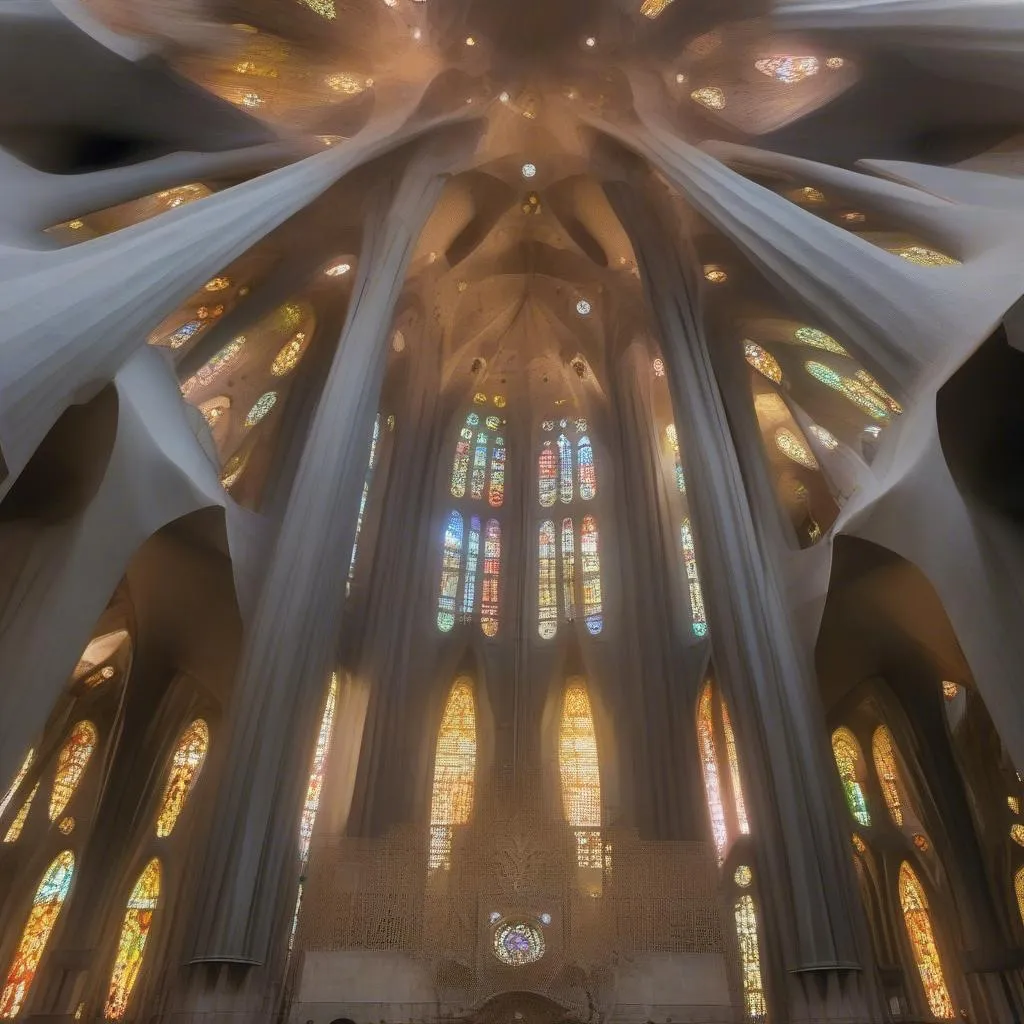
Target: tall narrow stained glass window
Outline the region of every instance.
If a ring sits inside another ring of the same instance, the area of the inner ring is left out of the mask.
[[[471,516],[470,525],[466,550],[466,568],[461,609],[462,620],[467,622],[471,620],[475,607],[476,584],[479,561],[481,524],[478,516]]]
[[[555,636],[557,629],[557,577],[555,527],[553,520],[544,520],[539,526],[538,549],[538,631],[541,639],[550,639]]]
[[[19,770],[12,781],[8,789],[0,801],[0,817],[2,817],[28,772],[34,759],[34,749],[30,749],[27,754]]]
[[[564,505],[572,502],[574,495],[572,445],[564,433],[559,435],[557,439],[559,471],[559,499]]]
[[[580,544],[583,582],[583,599],[586,628],[591,635],[597,635],[601,632],[603,624],[601,583],[600,573],[599,538],[595,517],[588,515],[582,519]]]
[[[475,702],[471,682],[467,677],[460,677],[453,685],[446,703],[439,731],[434,766],[430,821],[430,841],[428,857],[428,870],[450,868],[454,827],[468,823],[471,816],[474,798],[477,742],[476,735]]]
[[[728,832],[720,778],[714,728],[713,701],[713,687],[710,681],[704,685],[698,704],[697,722],[698,745],[712,834],[719,864],[723,862],[728,845]]]
[[[462,564],[463,524],[462,516],[456,511],[452,511],[449,515],[444,535],[441,577],[439,591],[437,621],[438,628],[443,632],[449,632],[454,626],[459,582]]]
[[[866,801],[858,777],[858,768],[861,758],[860,747],[852,732],[844,726],[832,733],[832,745],[834,757],[851,814],[862,826],[870,826],[871,820]]]
[[[129,897],[120,935],[104,1011],[105,1020],[119,1020],[124,1016],[133,989],[140,973],[146,944],[152,924],[154,912],[158,904],[161,885],[161,867],[159,859],[153,858],[148,863],[139,877]]]
[[[538,460],[538,472],[539,502],[542,507],[552,507],[555,503],[557,495],[557,474],[558,460],[555,450],[551,441],[545,441]]]
[[[665,431],[666,439],[673,456],[675,481],[677,489],[681,494],[685,494],[685,478],[681,461],[681,456],[677,432],[674,424],[669,424]]]
[[[498,435],[494,441],[491,456],[490,478],[489,483],[488,502],[492,508],[499,508],[503,505],[504,494],[505,459],[506,453],[504,438]]]
[[[38,780],[29,793],[26,799],[13,819],[3,839],[4,844],[16,842],[20,836],[31,808],[35,796],[39,788]]]
[[[766,1020],[767,1008],[762,978],[759,942],[756,912],[753,897],[746,892],[737,899],[734,910],[747,1021],[761,1022]]]
[[[582,867],[599,868],[603,866],[603,854],[600,831],[602,817],[600,775],[596,737],[590,701],[587,691],[581,680],[569,682],[564,696],[559,735],[559,765],[564,812],[567,822],[575,831],[578,865]]]
[[[13,1019],[20,1015],[49,939],[70,889],[75,867],[74,854],[66,850],[57,855],[47,869],[34,895],[31,909],[12,960],[0,998],[0,1018]]]
[[[922,983],[929,1008],[933,1016],[942,1019],[954,1019],[955,1013],[944,975],[941,961],[934,934],[927,898],[919,880],[908,862],[904,861],[900,868],[898,885],[900,902],[909,941]]]
[[[378,413],[374,421],[370,447],[369,457],[361,494],[346,584],[346,596],[350,593],[355,571],[359,539],[364,519],[366,507],[376,464],[381,424],[381,417]]]
[[[473,433],[469,427],[463,427],[460,431],[459,439],[457,443],[453,463],[450,488],[451,494],[455,497],[461,497],[465,496],[469,465],[469,451]]]
[[[576,610],[575,594],[576,590],[576,573],[574,527],[572,518],[567,517],[562,521],[561,534],[562,576],[563,592],[563,606],[564,616],[567,621],[575,620]]]
[[[178,740],[172,755],[170,768],[158,810],[156,825],[156,836],[163,838],[171,834],[203,766],[209,743],[209,729],[204,719],[196,719],[188,727]]]
[[[499,625],[499,606],[501,547],[501,528],[497,520],[489,519],[486,525],[484,544],[483,582],[481,605],[481,629],[485,636],[493,637],[497,634]]]
[[[707,622],[697,564],[690,521],[688,517],[683,520],[680,530],[682,551],[691,607],[692,629],[693,634],[698,637],[703,637],[707,635]]]
[[[721,704],[723,732],[733,794],[733,798],[739,830],[742,834],[749,834],[750,830],[749,823],[746,812],[735,738],[727,705],[723,700]]]
[[[58,754],[57,765],[49,806],[49,819],[54,822],[63,812],[78,786],[98,742],[98,735],[95,727],[90,721],[80,721],[73,727],[69,736]]]
[[[880,725],[874,732],[872,740],[872,754],[881,789],[890,815],[897,826],[903,826],[903,812],[901,803],[896,758],[891,733],[885,725]]]
[[[473,457],[470,481],[470,495],[474,500],[483,499],[488,459],[489,438],[487,431],[479,430],[476,436],[476,441],[473,452]]]
[[[1014,878],[1014,887],[1018,910],[1023,922],[1024,920],[1024,867],[1020,867],[1016,872]]]
[[[583,500],[592,500],[596,494],[596,476],[592,446],[588,436],[584,435],[578,439],[577,449],[579,497]]]

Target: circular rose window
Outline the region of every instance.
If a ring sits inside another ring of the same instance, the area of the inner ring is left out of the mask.
[[[526,922],[507,922],[498,926],[494,934],[493,948],[497,959],[510,966],[523,966],[537,961],[544,955],[545,945],[543,936],[539,929]]]

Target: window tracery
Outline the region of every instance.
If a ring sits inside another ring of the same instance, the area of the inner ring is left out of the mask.
[[[346,584],[346,596],[350,593],[355,571],[359,540],[364,520],[367,503],[376,465],[381,423],[381,417],[379,411],[374,420],[368,463],[361,494]]]
[[[206,722],[200,718],[192,722],[179,739],[174,750],[168,775],[159,807],[156,824],[156,835],[161,838],[169,836],[172,832],[203,766],[209,743],[209,730]]]
[[[98,741],[98,735],[95,727],[90,721],[80,721],[73,728],[58,755],[56,772],[51,793],[49,812],[49,821],[55,821],[66,808],[79,784]]]
[[[887,421],[889,416],[889,407],[863,383],[853,378],[843,376],[825,364],[812,360],[805,362],[805,368],[810,375],[826,386],[842,394],[876,420]]]
[[[891,733],[885,725],[879,725],[872,737],[872,753],[882,793],[891,817],[897,826],[903,826],[903,812],[901,802],[896,759]]]
[[[872,824],[866,801],[857,774],[861,756],[860,747],[852,732],[844,727],[840,727],[832,734],[832,745],[834,757],[841,780],[850,812],[859,823],[866,827]]]
[[[849,356],[847,350],[831,336],[822,330],[808,326],[800,326],[794,332],[794,339],[802,345],[843,356]]]
[[[908,862],[903,861],[899,874],[899,897],[909,941],[931,1013],[939,1019],[953,1019],[955,1015],[934,934],[927,898],[919,880]]]
[[[161,866],[158,858],[152,858],[144,868],[130,894],[119,938],[117,951],[104,1010],[104,1019],[109,1020],[120,1020],[126,1012],[129,1000],[141,970],[146,944],[152,924],[153,916],[158,904],[161,885]]]
[[[567,687],[564,695],[559,734],[559,765],[564,811],[567,823],[575,830],[578,866],[585,868],[600,868],[604,865],[600,831],[602,817],[600,775],[596,737],[589,695],[582,681],[572,681]]]
[[[472,813],[475,785],[476,753],[476,733],[475,702],[471,682],[467,677],[459,677],[452,687],[443,713],[435,754],[430,824],[429,870],[448,869],[451,863],[451,853],[454,827],[468,823]]]

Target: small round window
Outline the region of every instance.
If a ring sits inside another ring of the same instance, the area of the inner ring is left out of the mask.
[[[539,929],[527,922],[505,922],[497,927],[494,933],[493,949],[496,957],[508,966],[522,966],[538,961],[545,953],[545,944],[543,936]]]

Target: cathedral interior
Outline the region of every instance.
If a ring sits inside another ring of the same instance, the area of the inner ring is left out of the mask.
[[[198,1024],[795,1024],[1024,1020],[1024,34],[1022,0],[0,0],[0,1020]]]

